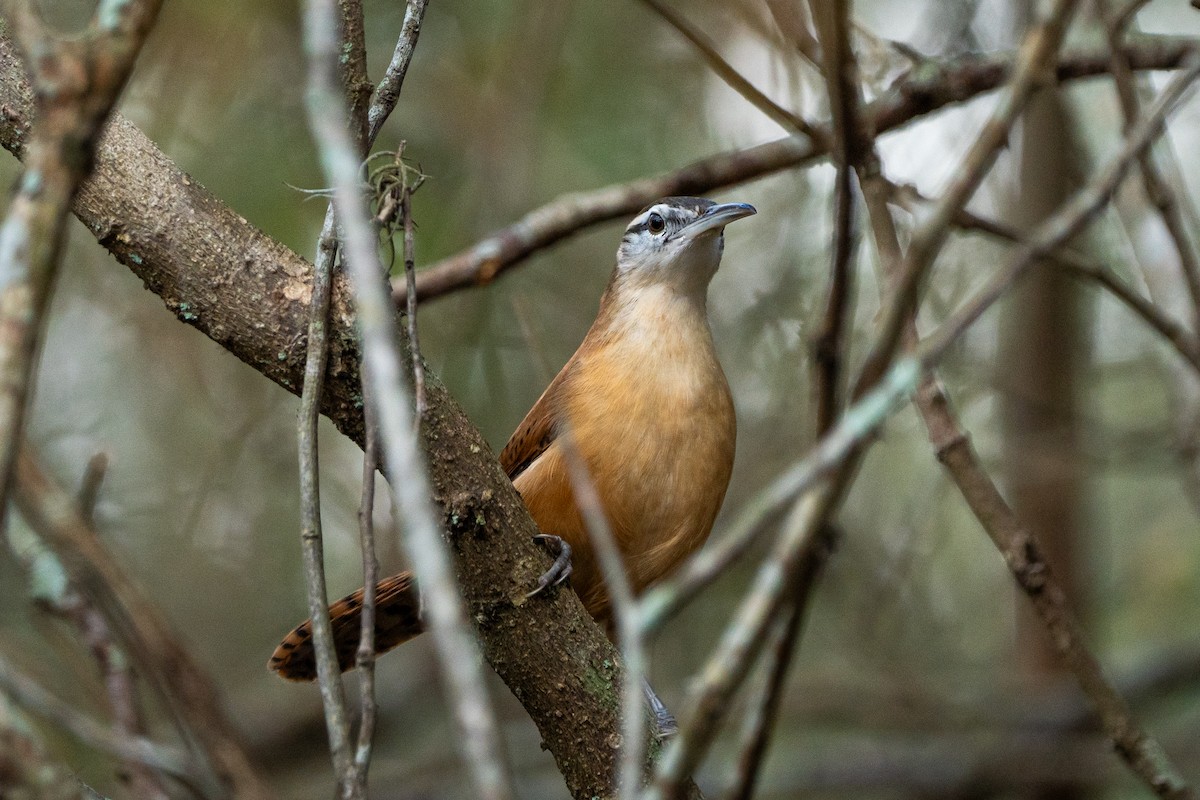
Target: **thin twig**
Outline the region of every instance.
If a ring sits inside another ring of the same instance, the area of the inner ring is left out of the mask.
[[[26,710],[51,722],[77,740],[92,748],[125,761],[135,762],[172,776],[203,795],[203,785],[186,753],[174,747],[150,741],[144,737],[123,735],[83,714],[72,706],[52,694],[31,678],[18,670],[0,655],[0,691]]]
[[[375,478],[378,466],[378,433],[369,380],[364,376],[362,383],[364,423],[365,431],[364,435],[362,489],[358,517],[363,570],[363,596],[361,610],[359,645],[356,654],[356,665],[359,677],[360,701],[360,719],[354,761],[357,782],[363,789],[365,796],[377,714],[377,704],[375,692],[375,645],[376,585],[379,579],[379,564],[376,551],[374,521]]]
[[[138,736],[145,732],[131,662],[114,637],[102,611],[86,593],[82,592],[60,559],[28,525],[18,526],[10,519],[6,540],[10,551],[23,568],[29,582],[31,596],[38,607],[62,619],[75,628],[81,643],[90,653],[98,666],[112,718],[111,725],[117,736]],[[167,796],[159,774],[140,762],[125,761],[118,772],[133,797],[164,800]]]
[[[413,188],[406,180],[401,191],[400,213],[403,227],[404,269],[408,288],[407,317],[407,327],[412,363],[416,419],[418,425],[426,413],[425,378],[424,367],[419,344],[415,287],[416,275],[414,259],[414,241],[411,203]]]
[[[1146,196],[1157,211],[1172,242],[1178,258],[1181,272],[1192,303],[1194,335],[1200,336],[1200,264],[1186,231],[1186,223],[1175,193],[1156,165],[1152,148],[1139,157],[1139,167]],[[1099,9],[1106,18],[1106,32],[1112,55],[1111,72],[1124,118],[1126,131],[1135,124],[1141,111],[1138,90],[1129,60],[1120,46],[1135,13],[1144,3],[1140,0],[1135,0],[1111,15],[1104,15],[1107,3],[1097,0]]]
[[[144,736],[146,729],[140,707],[133,666],[123,649],[116,643],[103,612],[90,602],[86,595],[68,583],[68,592],[53,607],[54,612],[67,619],[74,625],[99,667],[112,717],[112,728],[116,736],[127,739]],[[158,774],[146,765],[135,761],[127,761],[123,765],[130,792],[134,797],[164,800],[169,796]]]
[[[389,65],[375,90],[375,94],[368,116],[368,147],[374,142],[387,119],[394,109],[399,98],[407,71],[415,50],[428,0],[408,0],[400,34]]]
[[[350,732],[340,668],[333,638],[325,576],[320,500],[318,420],[328,353],[327,333],[333,266],[338,251],[336,209],[332,203],[327,210],[314,267],[309,313],[307,350],[301,399],[297,417],[299,473],[301,513],[301,541],[309,616],[312,621],[314,655],[332,762],[340,797],[346,800],[362,796],[355,780],[356,772],[351,751]]]
[[[845,355],[845,329],[853,313],[853,278],[855,173],[864,148],[858,117],[859,95],[858,68],[850,42],[851,2],[814,0],[809,5],[820,36],[821,67],[829,97],[834,142],[833,155],[837,169],[834,203],[834,231],[831,277],[825,311],[814,349],[813,370],[817,401],[816,432],[819,437],[831,428],[842,404],[842,366]],[[736,779],[729,796],[749,800],[763,762],[802,625],[827,552],[838,537],[832,529],[823,538],[828,546],[817,549],[801,568],[805,578],[799,580],[774,627],[764,688],[747,715]]]
[[[1083,643],[1082,633],[1068,607],[1065,593],[1052,575],[1031,532],[1022,527],[978,461],[969,440],[958,423],[937,380],[931,374],[916,395],[916,404],[924,419],[939,460],[947,467],[966,500],[1001,552],[1020,586],[1029,596],[1047,626],[1051,640],[1099,712],[1106,732],[1111,736],[1121,757],[1161,797],[1179,800],[1193,796],[1158,745],[1139,728],[1125,702],[1102,675],[1098,663]],[[901,262],[899,241],[886,202],[887,188],[877,174],[868,197],[885,277],[894,280]],[[1109,199],[1124,168],[1150,145],[1148,141],[1131,149],[1133,135],[1119,158],[1124,167],[1106,170],[1087,188],[1100,187]],[[908,347],[916,347],[917,333],[914,319],[910,317],[901,333]],[[1087,204],[1074,202],[1089,194],[1086,188],[1056,216],[1065,216],[1072,205],[1081,216]],[[1052,218],[1041,230],[1068,229],[1070,225],[1055,226]],[[1156,113],[1163,113],[1167,90],[1156,105]],[[1156,131],[1158,126],[1148,123],[1143,130]],[[1058,245],[1071,237],[1064,231]],[[1184,73],[1176,80],[1186,85]],[[1193,78],[1199,68],[1192,65]]]
[[[102,452],[98,452],[91,457],[86,465],[84,474],[80,482],[80,487],[78,493],[78,504],[86,522],[90,525],[94,525],[94,515],[100,489],[106,475],[108,467],[108,456]]]
[[[815,141],[827,142],[829,133],[815,127],[800,115],[782,107],[758,89],[720,55],[714,44],[698,29],[690,23],[670,5],[662,0],[642,0],[643,4],[649,7],[693,44],[716,75],[769,118],[787,130],[799,133]]]
[[[605,513],[601,499],[586,465],[568,428],[560,436],[569,472],[572,490],[604,579],[616,625],[618,644],[623,660],[623,680],[621,692],[621,755],[618,785],[620,800],[635,800],[640,795],[645,764],[645,746],[648,729],[643,687],[647,675],[642,632],[638,617],[638,607],[623,559]]]
[[[776,619],[768,662],[768,675],[759,698],[751,705],[752,711],[747,714],[735,779],[725,796],[727,800],[751,800],[766,754],[770,736],[779,713],[783,691],[812,595],[812,588],[830,548],[825,547],[814,550],[812,566],[797,586],[784,614]],[[837,537],[833,530],[825,532],[825,542],[833,542]]]
[[[1157,305],[1137,292],[1109,268],[1068,247],[1055,248],[1047,257],[1047,262],[1081,279],[1093,281],[1106,290],[1139,317],[1168,343],[1196,370],[1200,372],[1200,343],[1181,325],[1171,318]],[[977,231],[1011,244],[1023,245],[1029,242],[1016,228],[963,209],[953,223],[962,230]],[[889,183],[891,193],[901,204],[911,207],[917,203],[931,202],[911,185],[898,186]]]
[[[40,333],[66,235],[66,224],[77,189],[91,171],[98,136],[130,73],[140,49],[155,20],[162,0],[101,0],[81,37],[59,38],[50,32],[25,2],[5,0],[5,12],[25,56],[38,109],[28,147],[25,170],[0,229],[0,369],[0,513],[5,509],[22,429],[28,385]]]
[[[1066,595],[1049,567],[1033,534],[1019,521],[981,465],[968,437],[951,411],[949,401],[937,381],[929,379],[917,396],[917,405],[920,410],[939,461],[946,467],[971,509],[998,548],[1019,586],[1027,594],[1046,626],[1050,640],[1095,707],[1106,733],[1111,738],[1117,753],[1140,778],[1164,800],[1188,800],[1195,796],[1160,746],[1137,723],[1127,705],[1104,676],[1101,667],[1084,642],[1084,636],[1068,605]]]
[[[332,632],[324,565],[320,498],[318,421],[328,354],[328,322],[334,266],[339,252],[336,209],[332,201],[327,208],[318,243],[310,294],[305,365],[297,422],[299,483],[301,510],[301,541],[309,615],[313,625],[313,647],[332,762],[341,798],[360,798],[363,794],[351,748],[345,697]],[[339,60],[339,72],[348,111],[348,123],[361,151],[366,142],[366,108],[354,86],[367,84],[361,5],[353,0],[339,0],[339,31],[347,57]]]
[[[52,798],[60,800],[105,800],[78,779],[70,769],[52,757],[36,734],[35,727],[24,713],[0,693],[0,774],[4,791],[13,797]]]
[[[854,390],[855,397],[874,384],[886,369],[899,342],[901,332],[917,306],[922,282],[949,234],[950,223],[975,192],[1007,141],[1010,129],[1034,89],[1052,73],[1051,64],[1070,22],[1077,0],[1056,0],[1046,18],[1027,33],[1019,51],[1013,75],[987,122],[954,172],[955,178],[920,228],[916,229],[885,306],[878,333],[869,351]]]
[[[429,481],[421,462],[401,361],[394,337],[394,312],[384,287],[385,274],[376,249],[377,241],[359,189],[359,160],[337,110],[343,101],[338,92],[336,16],[331,0],[309,0],[305,3],[304,34],[309,63],[308,109],[311,127],[319,146],[326,179],[335,187],[335,200],[345,233],[345,252],[355,290],[364,366],[369,376],[378,413],[383,454],[393,498],[409,529],[405,544],[424,591],[423,609],[444,669],[468,769],[479,796],[488,800],[501,800],[512,796],[511,783],[499,746],[497,728],[484,687],[477,645],[472,636],[447,550],[431,506]]]
[[[815,343],[814,365],[817,400],[817,434],[823,434],[831,427],[841,402],[842,362],[844,354],[844,335],[847,319],[853,315],[853,275],[851,269],[855,235],[853,227],[854,213],[855,172],[862,150],[858,113],[859,99],[858,70],[850,44],[850,2],[841,0],[813,0],[811,7],[819,32],[824,75],[830,102],[834,145],[833,154],[837,169],[834,206],[834,235],[831,276],[825,311]]]
[[[833,528],[824,524],[839,500],[853,470],[851,465],[825,484],[799,498],[788,516],[782,534],[760,568],[752,586],[700,674],[696,689],[690,693],[687,715],[659,761],[649,799],[661,800],[675,797],[681,781],[698,767],[731,705],[732,696],[744,680],[766,640],[766,632],[786,598],[794,595],[802,583],[812,580],[819,571],[830,545],[826,536]],[[846,452],[846,458],[853,462],[861,449]]]
[[[298,424],[302,518],[302,544],[315,658],[333,764],[342,797],[352,800],[365,797],[375,716],[373,650],[375,580],[363,576],[370,606],[360,622],[370,632],[360,639],[358,660],[370,662],[360,689],[361,714],[358,741],[352,753],[346,705],[332,634],[324,572],[320,508],[319,462],[317,425],[328,353],[327,331],[333,269],[339,250],[336,212],[333,202],[329,203],[314,264],[305,370]],[[390,66],[385,81],[396,93],[372,98],[373,90],[367,75],[364,25],[360,0],[337,0],[340,41],[339,72],[351,131],[359,157],[363,159],[393,107],[400,91]],[[363,545],[371,538],[371,552],[363,551],[364,574],[374,561],[373,537],[363,530]],[[401,66],[405,69],[416,41],[402,34],[398,48],[404,46],[407,54]],[[369,645],[371,652],[365,657],[361,651]]]
[[[73,621],[99,666],[113,718],[114,729],[120,736],[144,736],[146,726],[140,705],[132,662],[114,638],[102,610],[93,604],[84,592],[72,585],[65,600],[56,610]],[[88,460],[77,494],[79,510],[85,521],[94,531],[94,513],[108,465],[108,455],[99,451]],[[157,774],[141,765],[126,763],[131,794],[141,798],[167,798],[167,793]]]
[[[361,612],[359,645],[356,654],[356,665],[359,676],[360,702],[360,718],[354,761],[356,782],[365,796],[378,708],[375,692],[375,647],[376,587],[379,577],[379,564],[376,551],[374,522],[375,477],[378,467],[378,431],[374,401],[370,399],[370,379],[365,373],[361,379],[363,399],[364,434],[362,491],[359,510],[360,546],[362,555],[364,588]],[[384,77],[376,88],[365,119],[366,131],[363,154],[371,147],[398,100],[406,72],[414,51],[426,5],[425,0],[409,0],[400,36]],[[411,269],[411,224],[405,224],[405,269]],[[415,347],[416,323],[409,327],[414,346],[414,374],[423,378],[420,359]],[[417,395],[418,410],[423,408],[424,389],[422,380]]]
[[[49,477],[26,445],[18,455],[14,499],[22,516],[63,563],[73,584],[104,614],[107,623],[134,661],[135,669],[156,692],[183,740],[193,749],[193,761],[204,778],[207,795],[218,796],[227,792],[254,800],[270,800],[272,793],[254,768],[229,719],[225,715],[215,683],[199,667],[162,618],[160,610],[149,600],[84,519],[73,496]]]
[[[65,238],[68,213],[80,185],[90,173],[101,128],[117,100],[158,13],[162,1],[121,2],[106,0],[98,4],[82,37],[67,39],[52,35],[27,3],[6,3],[7,16],[24,52],[34,85],[38,112],[28,150],[26,171],[0,231],[0,349],[0,514],[4,513],[15,467],[25,411],[24,407],[39,336]],[[141,729],[132,677],[109,636],[109,627],[100,612],[81,592],[71,590],[57,609],[75,623],[100,665],[116,721],[114,736],[133,738]],[[165,796],[157,777],[131,756],[129,772],[134,792],[141,797]],[[85,498],[88,518],[94,498]],[[84,490],[94,492],[97,482]]]
[[[348,118],[359,152],[365,154],[370,147],[368,135],[369,117],[369,108],[372,101],[373,87],[368,74],[364,18],[362,0],[337,0],[339,17],[339,29],[342,45],[340,60],[341,81],[347,100]]]
[[[873,436],[890,414],[902,407],[905,401],[918,387],[923,367],[919,358],[911,357],[898,360],[875,388],[851,405],[825,436],[819,439],[805,457],[788,468],[765,487],[738,513],[726,532],[714,545],[703,549],[687,561],[676,575],[646,592],[642,598],[642,627],[647,632],[657,629],[722,572],[723,568],[747,550],[755,540],[765,519],[780,512],[794,502],[795,498],[813,489],[824,478],[844,465],[856,449]]]
[[[1192,54],[1186,59],[1182,69],[1163,90],[1137,126],[1130,132],[1118,152],[1093,179],[1055,214],[1038,227],[1029,240],[985,285],[974,297],[923,342],[920,349],[922,361],[932,363],[1031,265],[1047,257],[1080,231],[1109,201],[1128,171],[1131,165],[1162,131],[1165,118],[1200,74],[1200,55]]]

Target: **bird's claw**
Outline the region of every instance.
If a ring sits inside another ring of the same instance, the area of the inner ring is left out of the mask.
[[[533,537],[535,541],[543,541],[555,556],[555,560],[549,569],[539,577],[536,587],[525,596],[528,598],[534,597],[549,587],[560,585],[570,577],[572,570],[571,557],[572,553],[570,545],[560,537],[546,534],[540,534]]]
[[[673,737],[678,733],[678,723],[648,682],[643,677],[643,690],[647,701],[655,719],[655,738],[659,741],[664,741]]]

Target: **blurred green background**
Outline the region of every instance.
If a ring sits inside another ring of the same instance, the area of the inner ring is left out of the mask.
[[[306,615],[300,558],[294,422],[298,401],[174,318],[74,222],[39,367],[30,432],[59,479],[74,484],[96,451],[112,459],[96,515],[104,535],[225,690],[226,704],[282,798],[328,798],[332,785],[316,688],[280,682],[264,666],[280,635]],[[838,518],[845,535],[812,604],[762,788],[762,797],[1010,794],[1047,771],[1123,796],[1140,791],[1087,728],[1056,733],[1079,698],[1063,676],[1029,668],[1018,599],[1003,564],[933,457],[919,419],[908,409],[889,422]],[[557,195],[671,170],[709,154],[779,138],[784,133],[720,82],[682,38],[639,2],[433,0],[398,108],[378,142],[390,150],[402,140],[430,178],[415,198],[418,267],[453,253]],[[1074,563],[1079,607],[1098,653],[1118,677],[1181,664],[1183,679],[1138,707],[1195,779],[1200,774],[1200,543],[1196,381],[1167,348],[1108,297],[1075,283],[1071,301],[1079,318],[1073,417],[1079,433],[1069,461],[1079,480]],[[310,257],[325,206],[295,189],[323,185],[303,110],[304,69],[296,2],[176,0],[166,4],[121,107],[169,156],[252,223]],[[718,193],[718,199],[753,202],[761,213],[729,231],[725,261],[709,293],[712,327],[739,413],[738,455],[724,519],[813,441],[810,343],[819,323],[829,262],[832,168],[823,164]],[[591,324],[624,223],[614,221],[546,251],[492,285],[428,303],[419,314],[424,354],[497,451]],[[382,715],[371,784],[376,798],[458,798],[467,792],[429,641],[419,638],[378,666]],[[928,54],[951,57],[1012,47],[1017,21],[1008,2],[862,0],[855,5],[865,77],[878,90],[905,64],[875,37],[900,40]],[[1011,483],[1024,446],[1007,410],[1014,400],[1007,318],[1021,320],[1026,307],[1011,302],[988,314],[954,350],[942,371],[985,463]],[[1095,79],[1064,92],[1060,134],[1016,137],[971,207],[1012,220],[1038,186],[1022,162],[1036,148],[1089,170],[1111,153],[1121,128],[1110,82]],[[781,39],[764,4],[695,0],[677,5],[741,71],[785,106],[823,117],[824,88]],[[66,628],[33,610],[20,570],[5,557],[0,560],[0,649],[56,691],[102,714],[103,696],[93,663]],[[1134,184],[1078,245],[1181,314],[1186,310],[1172,251]],[[751,576],[752,559],[732,571],[655,639],[651,674],[667,704],[677,706]],[[887,176],[938,193],[990,107],[988,99],[928,119],[882,141]],[[323,423],[323,494],[330,587],[335,596],[359,586],[356,522],[362,453]],[[1006,249],[976,236],[958,236],[936,264],[921,325],[927,332],[999,263]],[[563,784],[519,705],[495,679],[491,687],[523,798],[563,797]],[[381,75],[400,27],[403,3],[366,2],[372,77]],[[878,308],[870,237],[860,245],[853,359],[860,359]],[[1163,0],[1138,15],[1145,31],[1200,33],[1200,12]],[[65,740],[54,739],[86,781],[118,794],[109,764]],[[1175,115],[1171,145],[1180,154],[1195,152],[1200,108],[1193,99]],[[736,724],[698,777],[715,795],[736,755]],[[394,522],[380,502],[384,570],[402,567]],[[45,0],[46,13],[66,29],[85,17],[87,2]],[[1099,46],[1102,32],[1085,9],[1070,43]],[[1185,155],[1180,180],[1194,189],[1198,165]],[[6,156],[0,166],[10,183],[19,166]]]

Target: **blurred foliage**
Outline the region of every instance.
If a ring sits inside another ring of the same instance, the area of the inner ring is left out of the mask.
[[[77,481],[89,456],[103,450],[112,460],[97,512],[100,528],[225,689],[227,703],[285,798],[328,797],[331,784],[316,688],[285,684],[267,673],[264,662],[280,635],[305,614],[298,539],[294,399],[176,320],[76,224],[56,295],[38,377],[31,433],[62,480]],[[434,0],[398,108],[379,141],[384,149],[400,142],[431,178],[415,199],[418,266],[449,255],[556,195],[670,170],[713,152],[770,140],[783,134],[719,82],[678,36],[635,0],[614,3]],[[867,769],[903,743],[920,748],[963,728],[984,729],[1010,704],[1029,701],[1014,670],[1015,599],[1005,567],[933,459],[919,419],[909,410],[895,417],[865,463],[839,522],[847,534],[815,598],[764,788],[768,796],[792,796],[787,787],[831,753]],[[1181,479],[1175,424],[1182,378],[1172,354],[1110,299],[1086,289],[1094,306],[1091,363],[1084,378],[1087,570],[1094,604],[1087,623],[1101,656],[1117,671],[1144,668],[1169,651],[1196,644],[1200,610],[1199,500]],[[325,205],[293,188],[320,189],[321,179],[302,109],[304,78],[296,3],[177,0],[166,5],[121,109],[191,174],[248,219],[303,254],[313,251]],[[820,165],[721,193],[722,198],[755,203],[761,214],[729,232],[725,263],[709,294],[714,333],[739,411],[739,452],[725,515],[805,451],[812,438],[809,344],[820,316],[828,261],[831,168]],[[420,310],[422,344],[431,364],[497,449],[587,331],[612,264],[621,224],[613,222],[544,252],[493,285],[432,302]],[[418,640],[380,662],[382,718],[373,782],[378,798],[461,798],[463,787],[429,642]],[[817,115],[824,91],[779,42],[764,7],[696,0],[679,5],[750,78],[785,104]],[[91,662],[63,628],[33,611],[17,567],[0,558],[0,647],[54,689],[100,713],[103,696]],[[870,33],[948,55],[1005,42],[1003,2],[952,3],[861,0],[855,11]],[[654,643],[653,679],[669,706],[681,702],[685,678],[704,660],[752,573],[747,560],[683,614]],[[882,142],[888,177],[937,193],[987,110],[986,99],[912,126]],[[956,347],[943,372],[985,462],[996,466],[1000,447],[996,412],[1005,390],[994,374],[998,313],[992,312]],[[322,465],[331,592],[357,587],[356,507],[362,454],[325,425]],[[1089,237],[1089,247],[1140,286],[1133,253],[1170,286],[1173,256],[1143,208],[1139,218],[1105,217]],[[999,245],[962,235],[938,261],[921,325],[926,331],[967,296],[1005,252]],[[515,699],[493,682],[523,798],[561,797],[562,783]],[[1097,80],[1068,94],[1092,164],[1110,152],[1120,128],[1110,86]],[[400,25],[404,4],[372,0],[366,4],[372,75],[381,75]],[[861,359],[877,310],[873,251],[867,239],[859,247],[854,359]],[[1195,685],[1152,726],[1191,739],[1184,763],[1199,765]],[[1144,27],[1196,34],[1200,18],[1157,1],[1138,16]],[[975,204],[992,213],[1014,189],[1011,160],[1003,157]],[[111,769],[85,751],[62,742],[86,781],[112,791]],[[1194,153],[1199,109],[1194,101],[1177,115],[1175,148]],[[380,503],[384,568],[400,567],[397,527]],[[734,726],[701,779],[716,787],[735,754]],[[89,4],[53,1],[55,23],[69,29]],[[1200,175],[1187,160],[1182,178],[1194,187]],[[10,182],[18,165],[5,158],[0,167]],[[1114,788],[1128,788],[1128,778],[1114,768]]]

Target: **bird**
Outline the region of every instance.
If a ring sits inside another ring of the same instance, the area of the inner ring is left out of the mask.
[[[499,460],[556,558],[553,567],[540,578],[530,597],[568,578],[587,611],[614,636],[611,601],[576,498],[570,459],[580,460],[597,493],[635,595],[662,579],[707,540],[726,493],[735,455],[736,417],[728,382],[718,360],[707,314],[707,293],[723,254],[725,225],[757,213],[747,203],[719,203],[699,197],[667,197],[647,206],[627,225],[595,320],[576,351],[525,416],[499,455]],[[423,631],[419,593],[411,572],[381,579],[376,588],[375,651],[380,655]],[[311,682],[316,676],[310,620],[293,629],[271,655],[267,666],[285,679]],[[353,668],[361,629],[362,588],[329,606],[339,668]]]

